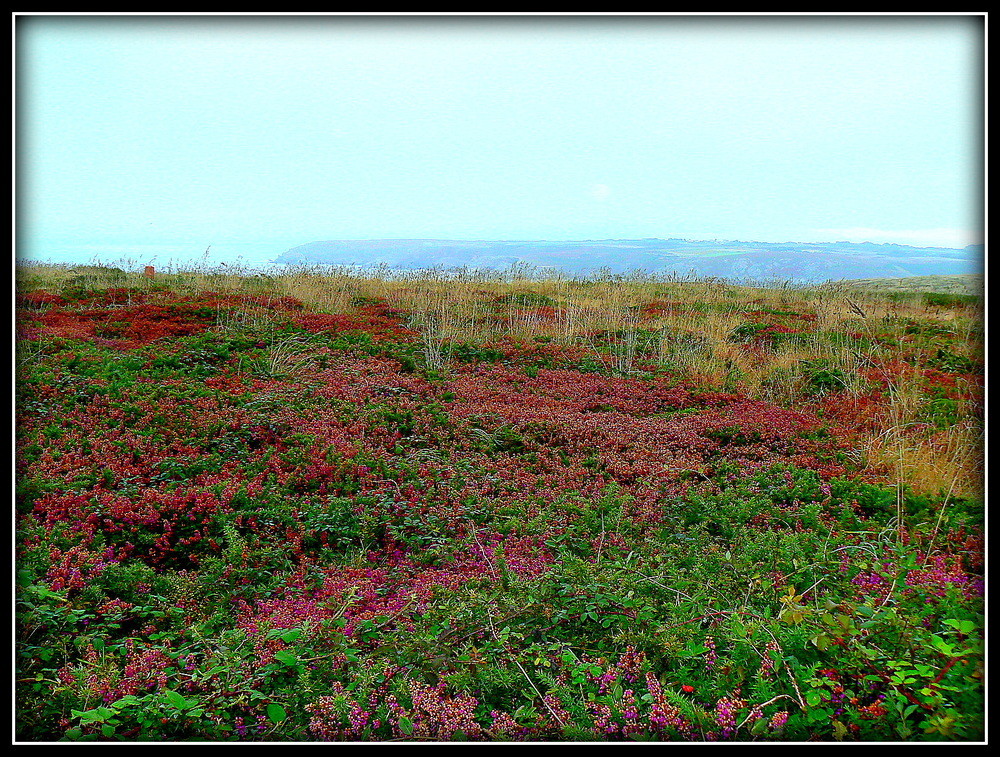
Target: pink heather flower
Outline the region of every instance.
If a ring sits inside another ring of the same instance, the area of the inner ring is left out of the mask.
[[[737,729],[737,718],[739,710],[746,706],[746,700],[724,697],[717,701],[715,719],[720,728],[720,735],[724,738],[729,738],[733,736]]]
[[[716,645],[713,638],[709,638],[705,640],[705,645],[708,649],[704,656],[706,667],[710,669],[714,667],[718,657],[716,651]]]

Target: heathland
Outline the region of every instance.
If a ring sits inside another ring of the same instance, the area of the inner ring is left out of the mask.
[[[16,737],[20,740],[197,741],[581,740],[588,741],[978,741],[984,738],[984,326],[980,296],[850,286],[770,287],[612,275],[583,279],[426,272],[395,276],[301,269],[278,273],[195,271],[148,277],[121,269],[19,266],[16,299]]]

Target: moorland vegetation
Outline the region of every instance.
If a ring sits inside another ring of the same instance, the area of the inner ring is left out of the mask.
[[[124,268],[17,267],[15,440],[16,560],[16,736],[19,740],[198,741],[583,740],[791,741],[982,740],[984,733],[984,342],[982,298],[971,295],[890,291],[835,285],[804,288],[610,274],[582,280],[462,271],[393,275],[324,269],[179,271],[147,277]]]

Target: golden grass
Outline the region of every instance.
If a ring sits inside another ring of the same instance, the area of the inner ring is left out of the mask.
[[[984,495],[983,429],[977,425],[966,423],[926,436],[907,435],[893,428],[881,435],[868,439],[866,446],[868,467],[886,481],[909,486],[916,494],[938,496],[950,494],[955,498],[982,499]]]

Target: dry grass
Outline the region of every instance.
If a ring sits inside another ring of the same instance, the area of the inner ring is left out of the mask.
[[[984,495],[984,480],[985,476],[983,451],[984,435],[982,427],[977,424],[966,423],[929,435],[907,435],[904,429],[892,429],[868,440],[866,447],[868,465],[872,471],[879,472],[884,480],[907,486],[917,494],[938,496],[949,493],[955,497],[981,500]]]

